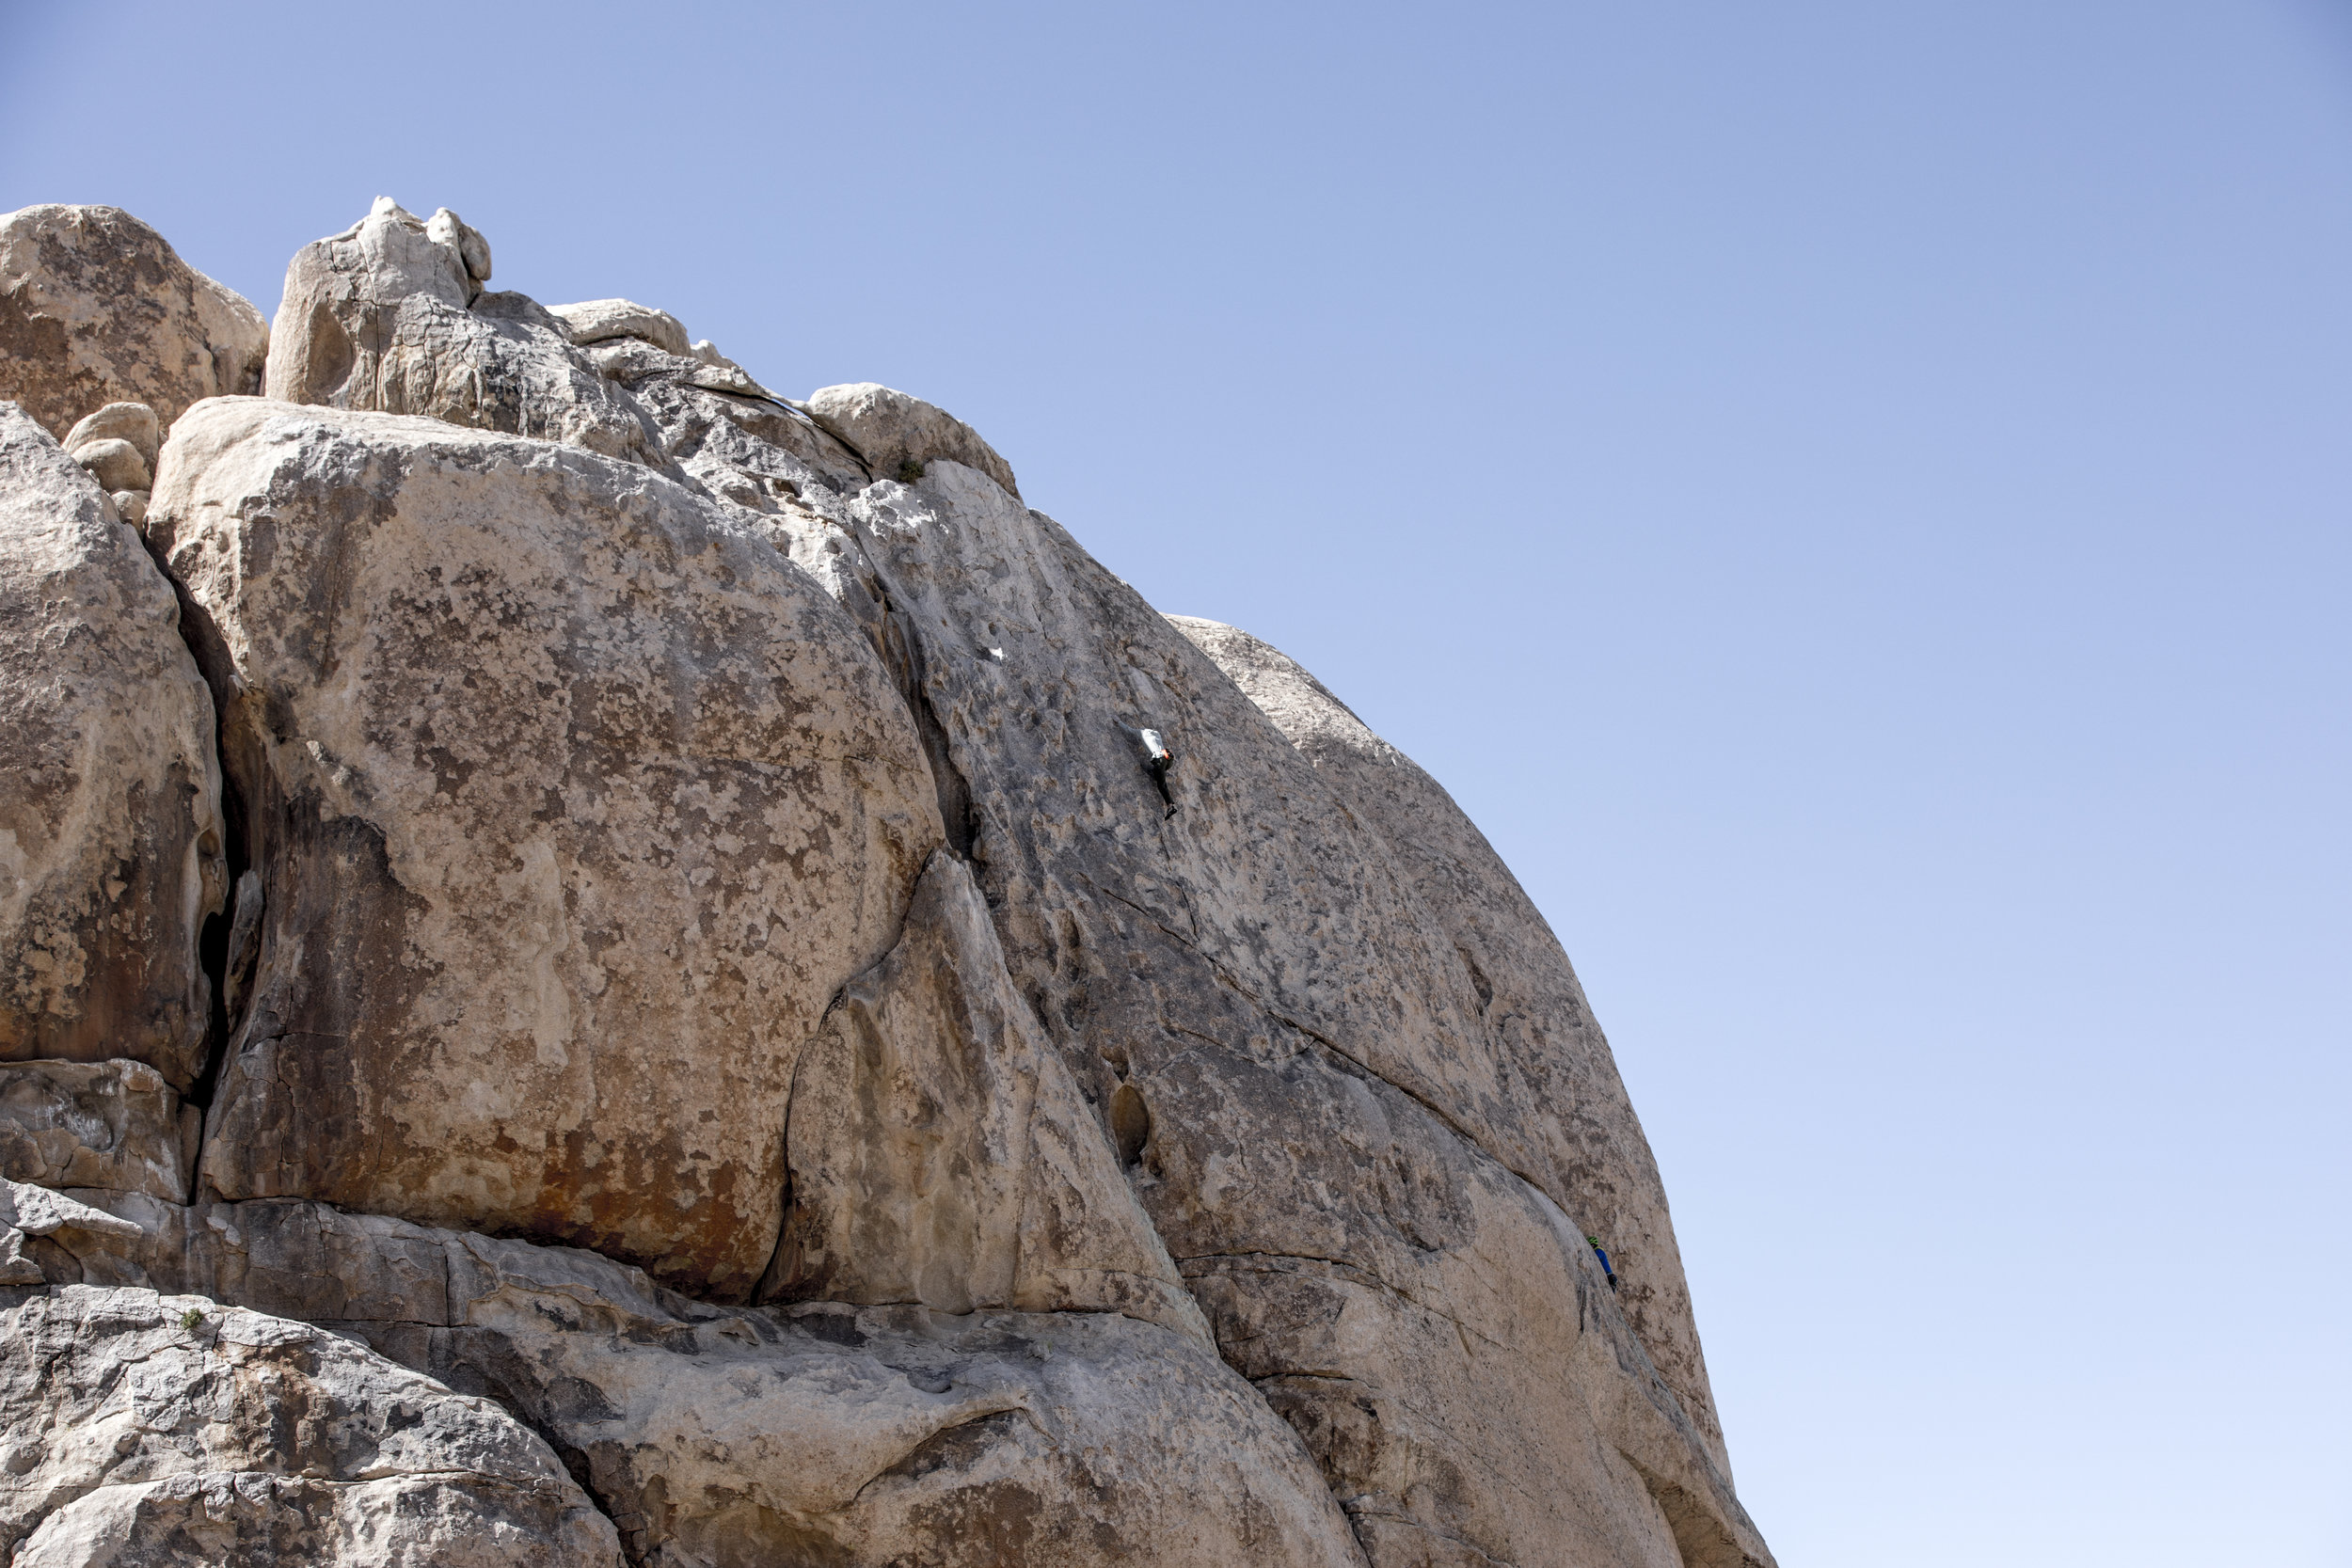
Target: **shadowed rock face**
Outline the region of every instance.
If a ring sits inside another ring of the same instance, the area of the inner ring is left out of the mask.
[[[0,404],[0,1059],[136,1060],[185,1089],[202,1070],[212,993],[198,951],[203,922],[224,903],[223,834],[212,704],[181,636],[172,590],[93,480],[14,404]]]
[[[78,420],[112,402],[149,404],[166,425],[201,398],[259,392],[269,334],[261,313],[240,295],[187,266],[154,230],[117,208],[40,204],[0,217],[0,399],[12,400],[53,436],[62,438]]]
[[[485,290],[489,244],[446,210],[421,221],[382,199],[367,220],[294,259],[262,399],[220,398],[180,414],[144,492],[112,498],[34,431],[0,476],[0,507],[169,597],[109,504],[141,525],[183,607],[119,636],[107,671],[151,653],[204,705],[185,767],[223,780],[225,809],[172,888],[67,861],[59,898],[208,911],[136,951],[187,993],[169,1069],[25,1037],[0,1089],[0,1303],[103,1358],[117,1331],[54,1304],[168,1291],[327,1325],[434,1381],[404,1409],[482,1394],[542,1436],[610,1523],[580,1522],[562,1488],[489,1493],[393,1465],[370,1481],[441,1532],[402,1536],[326,1461],[295,1477],[246,1458],[146,1479],[88,1508],[54,1489],[12,1513],[27,1542],[96,1541],[88,1560],[339,1561],[351,1531],[460,1563],[501,1519],[641,1568],[1037,1563],[1770,1568],[1732,1486],[1658,1171],[1571,966],[1517,882],[1439,786],[1272,647],[1216,623],[1162,617],[1014,492],[1011,468],[967,425],[915,397],[864,383],[786,402],[661,310],[617,299],[561,309]],[[89,469],[135,480],[155,453],[138,409],[91,407],[75,451]],[[153,746],[98,777],[101,822],[179,823],[143,782]],[[59,698],[27,655],[9,677],[79,734],[132,733],[103,701]],[[38,648],[74,591],[18,594],[0,636]],[[317,1406],[283,1379],[226,1420],[231,1436]],[[130,983],[112,969],[80,1016],[133,1016]],[[177,1094],[204,1110],[201,1164],[189,1178]],[[0,959],[40,971],[26,919]],[[453,1458],[508,1439],[447,1426]]]
[[[249,1003],[233,1027],[202,1161],[202,1180],[226,1196],[288,1196],[592,1244],[721,1300],[747,1294],[771,1258],[782,1213],[784,1116],[796,1056],[840,986],[887,951],[939,830],[917,739],[864,637],[783,556],[666,479],[590,453],[408,420],[243,400],[206,404],[174,428],[151,526],[195,604],[264,902]]]

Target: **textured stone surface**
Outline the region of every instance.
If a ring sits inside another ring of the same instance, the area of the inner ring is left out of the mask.
[[[564,322],[574,343],[587,345],[620,338],[643,340],[674,356],[688,356],[691,353],[688,332],[680,322],[667,312],[623,299],[612,298],[550,306],[548,310]]]
[[[271,386],[326,408],[230,398],[187,412],[163,450],[143,535],[179,582],[186,634],[220,714],[227,827],[188,853],[191,918],[217,910],[191,983],[220,1026],[199,1177],[182,1186],[170,1066],[45,1060],[0,1069],[0,1160],[56,1187],[0,1184],[0,1301],[38,1290],[178,1291],[331,1327],[538,1432],[618,1528],[573,1556],[644,1565],[1363,1562],[1385,1568],[1760,1568],[1772,1560],[1733,1492],[1658,1172],[1570,965],[1516,881],[1440,788],[1280,653],[1228,626],[1160,616],[1014,492],[1011,469],[967,426],[922,401],[866,383],[787,404],[660,311],[486,293],[488,244],[446,209],[425,222],[382,200],[365,222],[295,258]],[[136,1476],[40,1516],[42,1559],[326,1560],[361,1549],[466,1562],[495,1507],[395,1468],[389,1527],[327,1469],[215,1465],[183,1442],[195,1472]],[[106,517],[92,481],[46,440],[27,440],[0,515]],[[111,480],[153,453],[135,411],[107,409],[74,435]],[[278,1383],[226,1425],[253,1430],[310,1407]],[[153,903],[124,876],[71,865],[59,886]],[[76,586],[0,625],[34,648]],[[207,1031],[191,1013],[176,1083],[204,1066]],[[19,964],[49,927],[20,920],[1,958]],[[112,1329],[56,1328],[103,1362]],[[1587,1231],[1617,1259],[1622,1292],[1602,1277]]]
[[[150,527],[203,615],[207,670],[220,695],[226,760],[246,809],[247,854],[264,887],[253,980],[209,1118],[201,1178],[227,1196],[305,1196],[376,1212],[593,1244],[719,1299],[747,1294],[771,1259],[782,1215],[784,1112],[795,1058],[840,985],[886,953],[940,828],[916,736],[869,645],[841,610],[768,541],[658,474],[578,451],[380,415],[331,414],[246,399],[205,405],[174,429]]]
[[[103,1188],[183,1202],[187,1195],[200,1124],[195,1109],[183,1106],[159,1071],[127,1059],[96,1063],[36,1060],[0,1064],[0,1177],[52,1187]]]
[[[302,1325],[191,1296],[72,1286],[33,1296],[0,1312],[0,1421],[9,1451],[0,1469],[0,1549],[17,1568],[136,1568],[228,1563],[271,1565],[619,1566],[618,1537],[542,1440],[485,1400],[458,1395],[354,1343]]]
[[[177,1206],[116,1195],[88,1195],[145,1227],[138,1237],[64,1230],[71,1273],[246,1300],[278,1314],[321,1320],[461,1390],[487,1394],[549,1435],[616,1522],[631,1560],[684,1568],[799,1562],[987,1568],[1007,1562],[1335,1568],[1363,1562],[1348,1527],[1295,1434],[1199,1337],[1111,1312],[944,1312],[811,1302],[782,1309],[732,1309],[689,1301],[596,1254],[440,1230],[288,1200]]]
[[[198,399],[259,391],[269,333],[261,313],[241,296],[186,265],[154,230],[116,207],[40,204],[0,216],[0,399],[14,400],[53,436],[64,436],[79,420],[112,402],[148,404],[166,426]]]
[[[980,471],[1016,498],[1019,494],[1010,467],[969,425],[927,402],[872,382],[828,387],[812,394],[804,406],[818,422],[841,438],[860,455],[873,478],[910,481],[919,477],[921,466],[935,460],[949,460]]]
[[[1552,1153],[1552,1196],[1577,1205],[1580,1223],[1606,1245],[1622,1281],[1617,1302],[1721,1466],[1728,1470],[1661,1180],[1604,1037],[1564,950],[1543,918],[1487,841],[1432,777],[1374,733],[1307,671],[1260,639],[1216,623],[1179,615],[1169,620],[1218,664],[1299,750],[1351,815],[1378,835],[1470,970],[1489,1037],[1527,1086]]]
[[[868,483],[865,462],[842,441],[799,407],[772,398],[738,368],[669,355],[637,340],[616,340],[595,351],[605,372],[628,389],[656,422],[665,452],[718,498],[751,511],[812,522],[829,515],[837,499]]]
[[[1120,1310],[1209,1339],[1206,1325],[1121,1175],[1100,1125],[1009,978],[986,908],[964,863],[939,851],[919,884],[903,938],[887,958],[844,989],[796,1071],[787,1140],[792,1203],[771,1282],[775,1295],[864,1303],[914,1302],[954,1315],[983,1307],[1034,1311],[1073,1307]]]
[[[0,404],[0,1059],[142,1060],[183,1088],[201,1072],[212,994],[198,951],[204,918],[220,909],[226,887],[213,706],[180,633],[174,594],[133,531],[113,517],[106,497],[41,428],[11,404]]]
[[[431,233],[431,225],[381,198],[371,214],[350,230],[305,246],[292,261],[272,334],[265,389],[269,398],[350,409],[420,415],[468,426],[559,440],[634,461],[660,462],[650,425],[626,394],[610,385],[569,341],[559,322],[520,295],[480,293],[480,280],[468,270],[463,233]]]
[[[921,715],[938,728],[965,818],[948,835],[969,845],[1015,977],[1107,1119],[1142,1129],[1133,1183],[1232,1359],[1295,1420],[1378,1560],[1671,1561],[1677,1535],[1628,1452],[1703,1504],[1710,1528],[1767,1561],[1701,1427],[1658,1376],[1582,1243],[1584,1193],[1578,1188],[1579,1144],[1560,1124],[1608,1107],[1545,1099],[1483,1008],[1480,975],[1399,862],[1231,679],[1051,523],[965,467],[940,462],[914,486],[877,483],[840,509],[881,584]],[[1148,726],[1172,746],[1174,816],[1167,816],[1137,738]],[[1646,1261],[1680,1278],[1670,1251]]]
[[[41,1246],[33,1241],[65,1234],[66,1241],[80,1240],[86,1247],[110,1242],[137,1241],[144,1235],[139,1225],[43,1186],[0,1179],[0,1286],[40,1285],[51,1270],[64,1266],[60,1277],[71,1278],[78,1274],[73,1259],[60,1242]],[[119,1195],[91,1194],[103,1197]]]

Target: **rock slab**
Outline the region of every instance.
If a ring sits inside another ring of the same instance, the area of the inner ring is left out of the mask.
[[[1377,736],[1319,681],[1279,650],[1236,627],[1176,615],[1169,621],[1218,665],[1299,751],[1348,812],[1378,836],[1469,971],[1487,1036],[1522,1083],[1549,1157],[1547,1189],[1558,1201],[1575,1203],[1581,1223],[1605,1244],[1621,1277],[1616,1301],[1725,1476],[1729,1471],[1661,1180],[1607,1044],[1567,957],[1543,917],[1483,834],[1430,775]]]
[[[183,1105],[158,1070],[140,1063],[119,1059],[92,1064],[45,1059],[0,1064],[0,1178],[53,1188],[94,1188],[181,1201],[186,1197],[201,1126],[196,1109]]]
[[[873,1304],[916,1301],[937,1311],[1092,1309],[1120,1311],[1210,1340],[1207,1326],[1121,1174],[1102,1128],[1009,976],[987,908],[964,862],[940,850],[918,886],[903,937],[885,960],[844,989],[797,1070],[787,1143],[792,1202],[771,1279],[775,1296]]]

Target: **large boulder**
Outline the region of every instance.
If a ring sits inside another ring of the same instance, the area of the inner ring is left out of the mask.
[[[711,1307],[658,1288],[641,1273],[590,1253],[456,1233],[285,1199],[182,1207],[118,1195],[87,1195],[123,1217],[119,1231],[59,1228],[70,1273],[248,1302],[259,1309],[320,1322],[459,1390],[490,1396],[547,1434],[618,1527],[630,1560],[670,1568],[734,1568],[754,1563],[897,1564],[984,1568],[1023,1561],[1069,1568],[1362,1567],[1358,1543],[1295,1433],[1196,1335],[1114,1312],[961,1312],[807,1301],[784,1311]]]
[[[268,328],[260,312],[240,295],[186,265],[153,229],[112,206],[35,205],[0,217],[0,399],[12,400],[52,435],[62,438],[78,420],[113,402],[148,404],[166,425],[202,397],[259,392],[268,344]]]
[[[273,399],[348,409],[420,415],[469,426],[557,440],[636,461],[661,461],[652,426],[626,394],[606,381],[571,341],[562,323],[520,294],[482,293],[488,267],[487,245],[444,210],[432,220],[420,219],[385,197],[353,228],[303,247],[290,263],[268,354],[265,391]]]
[[[182,1056],[1,1036],[0,1302],[161,1290],[310,1322],[520,1418],[612,1520],[571,1555],[655,1566],[1263,1562],[1414,1568],[1764,1568],[1772,1559],[1734,1495],[1658,1172],[1572,969],[1523,892],[1444,792],[1288,658],[1232,627],[1160,616],[1017,494],[1010,467],[968,425],[909,395],[864,383],[786,403],[664,314],[613,299],[559,309],[488,292],[489,246],[449,212],[421,220],[389,203],[294,259],[263,402],[222,398],[181,414],[167,444],[127,401],[80,409],[66,456],[42,438],[0,477],[0,514],[102,518],[133,518],[180,590],[172,649],[212,686],[198,751],[227,803],[168,889],[74,862],[40,873],[71,895],[187,911],[137,961],[183,978]],[[172,1442],[189,1465],[26,1513],[25,1560],[363,1560],[367,1549],[462,1562],[508,1517],[389,1464],[390,1524],[327,1455],[294,1478],[181,1424]],[[16,680],[77,736],[126,728],[81,686],[47,687],[44,634],[92,591],[25,569]],[[111,820],[179,822],[128,763],[98,775]],[[0,902],[28,973],[60,973],[50,915]],[[77,1405],[9,1473],[74,1476]],[[246,1427],[315,1408],[312,1393],[259,1375]],[[188,1180],[179,1090],[207,1107],[199,1167]],[[28,816],[0,847],[22,862],[62,832]],[[136,618],[103,643],[119,667],[153,641]],[[144,1344],[138,1354],[183,1384],[208,1375]],[[95,993],[135,996],[119,963]]]
[[[461,1568],[620,1568],[619,1538],[541,1439],[485,1398],[459,1395],[358,1345],[306,1326],[189,1295],[71,1286],[0,1308],[0,1407],[8,1450],[0,1471],[0,1553],[19,1568],[176,1568],[232,1562],[261,1568],[386,1568],[425,1562]]]
[[[582,346],[621,339],[632,339],[648,342],[677,357],[691,356],[689,336],[681,322],[667,312],[617,297],[548,307],[551,313],[563,321],[572,341]]]
[[[105,494],[30,416],[0,403],[0,1060],[125,1058],[152,1066],[178,1089],[190,1086],[204,1069],[212,991],[199,952],[204,921],[224,905],[226,866],[212,703],[182,636],[174,594],[133,531],[116,518]]]
[[[856,451],[874,479],[910,481],[919,478],[927,463],[949,460],[985,474],[1013,497],[1019,494],[1010,467],[971,426],[925,401],[873,382],[827,387],[812,394],[803,406],[818,422]]]
[[[747,1295],[771,1259],[783,1214],[785,1116],[796,1058],[840,986],[887,953],[941,830],[918,736],[870,645],[837,606],[768,539],[664,476],[574,449],[405,419],[232,399],[199,407],[174,427],[149,528],[190,595],[262,897],[252,972],[208,1121],[200,1178],[224,1196],[283,1196],[595,1246],[717,1300]]]

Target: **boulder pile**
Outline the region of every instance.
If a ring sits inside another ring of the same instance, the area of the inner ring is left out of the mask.
[[[1772,1559],[1735,1495],[1659,1171],[1572,968],[1516,879],[1440,787],[1278,650],[1229,626],[1158,613],[1019,494],[1011,468],[968,423],[873,383],[781,398],[666,311],[615,298],[554,307],[490,289],[490,245],[448,209],[421,220],[388,199],[294,258],[273,325],[116,209],[38,206],[0,219],[0,1560],[23,1564],[1279,1565],[1322,1568],[1764,1568]]]

